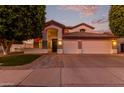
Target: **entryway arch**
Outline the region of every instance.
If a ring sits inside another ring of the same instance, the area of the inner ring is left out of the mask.
[[[48,51],[51,52],[57,52],[57,48],[58,34],[58,29],[54,28],[48,28],[47,31],[47,43]]]

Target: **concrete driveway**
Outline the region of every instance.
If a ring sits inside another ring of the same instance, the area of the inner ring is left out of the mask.
[[[48,55],[44,55],[39,58],[32,63],[28,65],[24,66],[16,67],[12,67],[13,69],[6,70],[8,69],[5,67],[7,69],[1,69],[0,72],[0,86],[68,86],[66,87],[71,86],[123,86],[124,88],[124,55],[63,55],[52,54]]]

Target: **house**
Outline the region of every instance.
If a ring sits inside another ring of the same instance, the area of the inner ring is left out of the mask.
[[[33,40],[29,40],[28,43],[30,42],[30,46],[31,44],[32,48],[26,48],[24,51],[24,53],[57,53],[62,54],[60,53],[69,54],[110,54],[117,53],[118,50],[117,49],[118,44],[117,43],[117,37],[115,36],[111,33],[106,33],[101,31],[102,33],[94,31],[95,28],[85,23],[82,23],[75,26],[66,26],[60,23],[53,20],[46,22],[45,27],[43,32],[42,30],[42,39],[38,38],[37,38]],[[27,42],[25,42],[25,47],[27,44]]]
[[[124,53],[124,38],[120,37],[122,38],[118,38],[117,43],[118,41],[117,50],[118,48],[118,53]]]

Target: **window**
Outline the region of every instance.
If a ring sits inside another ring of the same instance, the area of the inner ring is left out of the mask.
[[[80,29],[80,32],[85,32],[85,29]]]
[[[82,41],[80,39],[78,42],[78,49],[82,49]]]
[[[64,33],[68,33],[69,31],[70,30],[66,29],[65,28]]]

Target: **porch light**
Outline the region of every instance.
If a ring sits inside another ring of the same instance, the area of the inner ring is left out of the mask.
[[[112,40],[112,45],[115,46],[117,45],[117,41],[116,40]]]
[[[58,45],[62,45],[62,40],[59,40],[58,43]]]

